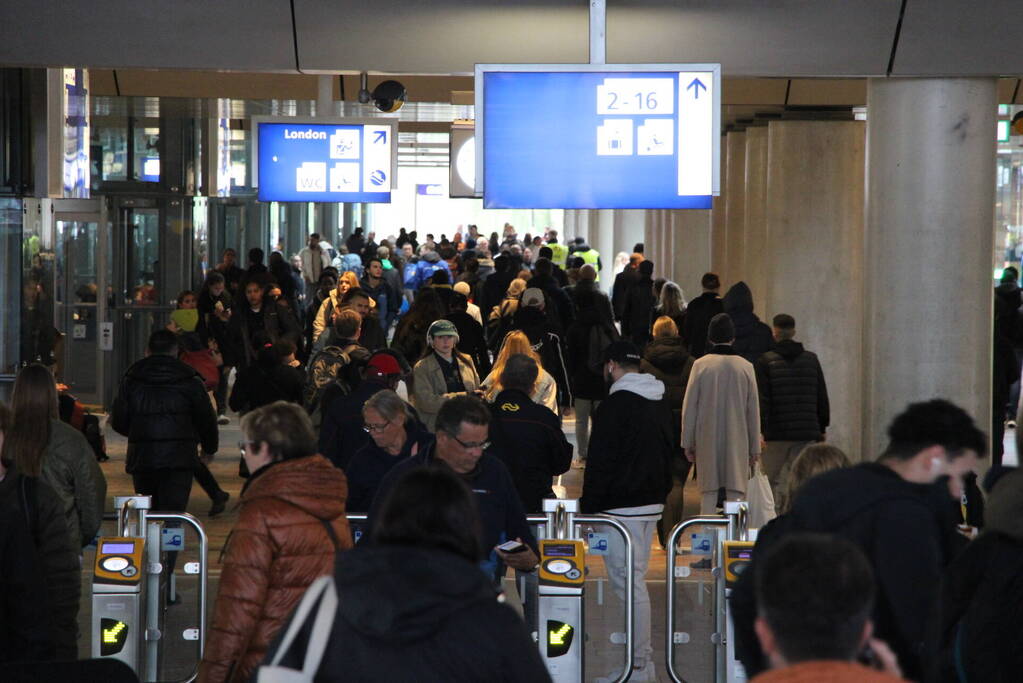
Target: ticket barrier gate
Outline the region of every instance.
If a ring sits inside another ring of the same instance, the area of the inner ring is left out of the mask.
[[[749,566],[753,544],[748,538],[748,504],[744,501],[725,501],[724,515],[703,516],[685,519],[672,530],[667,540],[666,665],[669,676],[676,683],[685,683],[675,664],[675,651],[678,645],[689,642],[689,634],[677,631],[675,614],[676,592],[675,580],[689,575],[689,567],[678,563],[679,541],[686,530],[699,526],[716,528],[716,541],[711,548],[712,575],[714,579],[714,595],[713,604],[714,624],[710,639],[715,648],[714,683],[740,683],[747,680],[742,665],[735,660],[733,631],[729,615],[728,594],[739,574]]]
[[[132,668],[143,682],[157,682],[161,662],[164,655],[166,596],[175,594],[174,578],[162,549],[162,522],[184,523],[192,527],[199,536],[199,561],[186,563],[183,567],[185,574],[199,574],[198,601],[199,625],[183,630],[182,639],[199,642],[199,658],[204,650],[206,634],[208,539],[200,523],[189,514],[151,512],[151,499],[147,496],[114,497],[118,523],[116,536],[102,536],[98,542],[92,582],[92,658],[106,657],[118,659]],[[195,669],[182,683],[195,680],[198,670],[198,659]]]

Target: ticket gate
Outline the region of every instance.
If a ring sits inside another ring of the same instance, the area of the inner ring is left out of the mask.
[[[537,612],[540,652],[554,683],[576,683],[583,681],[584,647],[584,622],[585,548],[584,540],[571,538],[574,514],[578,511],[578,500],[544,500],[544,512],[553,513],[554,538],[540,540],[538,608]]]
[[[748,504],[744,501],[725,501],[723,515],[712,515],[690,518],[682,521],[671,532],[667,540],[666,661],[668,674],[674,683],[683,683],[684,679],[676,666],[674,651],[678,645],[690,642],[690,634],[676,630],[676,617],[675,613],[676,593],[675,579],[689,577],[690,566],[678,562],[680,540],[686,530],[697,526],[714,528],[716,540],[710,544],[712,575],[714,580],[713,603],[714,622],[710,642],[715,646],[714,683],[742,683],[747,680],[744,669],[734,656],[734,641],[727,597],[731,586],[741,573],[749,566],[753,545],[748,528]]]
[[[198,641],[200,658],[205,645],[206,627],[208,539],[200,523],[193,516],[183,513],[151,512],[151,499],[147,496],[115,497],[118,522],[116,535],[101,537],[98,542],[92,581],[92,658],[116,658],[132,668],[143,682],[157,682],[166,639],[164,614],[167,606],[167,597],[174,594],[174,576],[167,554],[183,548],[181,529],[164,529],[164,522],[189,525],[197,532],[199,539],[199,561],[185,563],[183,573],[199,575],[197,596],[199,624],[184,630],[181,637],[188,641]],[[194,673],[186,681],[194,680]]]

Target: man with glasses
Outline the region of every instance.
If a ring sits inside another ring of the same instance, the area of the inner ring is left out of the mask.
[[[527,522],[517,490],[505,465],[495,456],[487,452],[489,441],[490,410],[482,400],[473,396],[462,395],[446,400],[438,412],[435,425],[436,441],[431,447],[425,448],[394,466],[382,480],[373,501],[367,522],[371,543],[375,516],[393,485],[403,473],[417,467],[432,466],[448,467],[466,482],[476,495],[482,526],[479,532],[482,546],[489,554],[481,561],[481,567],[491,574],[496,584],[500,583],[506,565],[522,571],[533,571],[538,563],[536,542]],[[497,549],[499,545],[513,539],[525,544],[526,548],[518,552],[507,553]]]

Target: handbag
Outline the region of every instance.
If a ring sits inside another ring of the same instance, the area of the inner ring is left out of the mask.
[[[749,514],[749,527],[759,529],[776,517],[775,503],[769,480],[763,471],[759,461],[753,465],[747,488],[747,494]]]
[[[319,578],[309,587],[296,609],[283,638],[268,664],[258,667],[254,680],[258,683],[313,683],[328,643],[338,603],[338,598],[333,577],[328,575]],[[302,669],[296,669],[280,664],[286,657],[292,661],[302,661]],[[296,643],[297,635],[306,630],[309,634],[303,653],[301,643]]]

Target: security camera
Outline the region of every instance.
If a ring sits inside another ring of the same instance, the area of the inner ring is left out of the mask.
[[[405,86],[399,82],[392,80],[388,80],[380,83],[372,92],[371,97],[373,104],[381,111],[389,113],[398,111],[405,103],[407,94]]]

